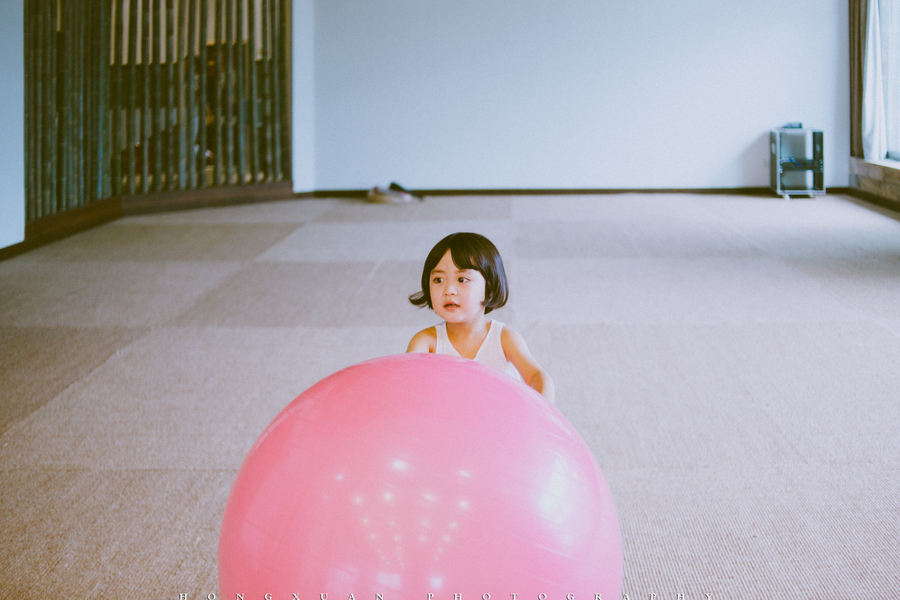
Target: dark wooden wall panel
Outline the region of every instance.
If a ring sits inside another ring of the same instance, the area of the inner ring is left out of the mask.
[[[30,222],[116,196],[281,182],[290,180],[287,100],[290,96],[290,77],[286,71],[290,9],[288,0],[25,0],[26,85],[26,219]]]

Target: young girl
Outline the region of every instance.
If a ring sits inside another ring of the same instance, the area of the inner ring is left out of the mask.
[[[420,307],[426,305],[445,321],[441,324],[419,331],[410,341],[407,352],[428,352],[468,358],[507,373],[523,381],[550,401],[555,402],[553,381],[531,355],[523,338],[517,333],[500,322],[485,316],[493,310],[501,307],[507,302],[508,286],[502,260],[495,246],[485,237],[472,233],[453,233],[437,243],[426,258],[421,281],[422,290],[409,297],[410,302]]]

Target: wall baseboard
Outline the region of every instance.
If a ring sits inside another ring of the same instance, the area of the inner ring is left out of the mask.
[[[0,260],[4,260],[49,243],[124,216],[293,199],[334,198],[365,199],[369,190],[319,190],[297,193],[292,191],[292,183],[288,181],[274,183],[118,196],[37,220],[26,225],[25,242],[0,249]],[[744,187],[740,188],[663,189],[433,189],[410,190],[417,195],[435,197],[462,196],[537,195],[677,194],[734,195],[776,198],[770,187]],[[885,199],[856,187],[840,188],[829,188],[828,193],[847,194],[892,210],[900,210],[900,177],[898,177],[898,200]]]
[[[214,187],[200,189],[154,192],[121,196],[122,210],[124,216],[223,206],[289,199],[293,198],[292,181],[281,181],[270,183],[255,184],[240,186]]]
[[[117,219],[123,216],[120,198],[115,197],[40,218],[25,225],[25,240],[21,243],[0,249],[0,260],[4,260],[46,244],[69,236],[82,231]]]
[[[772,196],[774,192],[768,187],[742,187],[740,188],[698,188],[684,189],[668,188],[664,189],[616,188],[579,188],[563,189],[541,188],[532,189],[524,188],[496,189],[410,189],[409,191],[420,196],[486,196],[509,195],[606,195],[631,193],[650,194],[675,194],[679,193],[690,194],[727,195]],[[349,189],[341,190],[319,190],[307,193],[302,197],[329,198],[365,198],[369,190]]]
[[[124,216],[222,206],[289,199],[293,198],[292,181],[274,183],[165,192],[117,196],[41,218],[26,224],[25,241],[0,249],[0,260],[4,260],[41,246],[120,218]]]

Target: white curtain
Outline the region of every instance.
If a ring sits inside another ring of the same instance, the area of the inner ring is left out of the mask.
[[[887,157],[900,160],[900,0],[869,0],[863,94],[863,145],[865,159],[880,160]]]
[[[867,16],[866,51],[864,69],[862,127],[864,158],[868,160],[881,160],[887,156],[887,126],[884,87],[884,77],[881,35],[879,0],[868,0]]]
[[[888,158],[900,160],[900,0],[879,0],[880,10],[879,19],[881,31],[882,64],[885,111],[885,121],[886,139]]]

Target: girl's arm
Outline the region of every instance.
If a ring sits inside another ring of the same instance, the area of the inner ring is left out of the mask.
[[[409,343],[406,353],[427,353],[435,351],[436,341],[436,333],[434,327],[429,327],[415,334]]]
[[[504,327],[501,332],[501,344],[506,357],[516,368],[522,377],[525,383],[543,395],[546,399],[555,404],[555,388],[552,379],[548,373],[543,370],[531,354],[522,336],[508,327]]]

